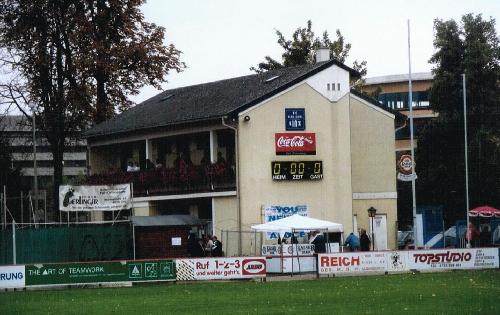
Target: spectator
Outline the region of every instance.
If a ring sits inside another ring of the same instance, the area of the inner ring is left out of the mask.
[[[163,166],[163,164],[162,164],[160,159],[158,158],[156,161],[155,168],[157,169],[161,169]]]
[[[135,160],[133,168],[133,172],[138,172],[140,171],[140,167],[138,162],[136,161]]]
[[[212,239],[212,247],[211,252],[213,257],[221,257],[222,255],[222,242],[219,241],[216,236],[213,236]]]
[[[370,246],[371,242],[367,234],[365,229],[360,229],[360,247],[361,251],[370,251]]]
[[[352,232],[351,232],[345,241],[344,246],[347,246],[351,252],[358,251],[359,251],[360,247],[360,241],[358,237]]]
[[[146,159],[146,163],[145,167],[146,171],[154,170],[155,169],[155,165],[152,163],[150,159]]]
[[[311,244],[315,245],[315,253],[325,253],[326,251],[325,241],[324,237],[319,231],[315,231],[310,242],[311,242]]]
[[[129,172],[134,172],[134,167],[131,161],[130,160],[127,164],[127,168],[126,171]]]
[[[477,229],[473,223],[471,222],[467,228],[465,238],[470,242],[470,246],[472,247],[476,247],[478,246],[477,243],[479,239],[479,233]]]
[[[485,226],[482,226],[480,236],[480,246],[486,246],[491,245],[492,236],[488,226],[487,225],[483,225]]]

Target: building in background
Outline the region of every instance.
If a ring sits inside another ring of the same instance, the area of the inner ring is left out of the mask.
[[[395,130],[396,142],[396,161],[400,161],[401,156],[410,154],[411,147],[409,113],[409,95],[408,74],[399,74],[367,78],[363,87],[363,92],[373,95],[379,101],[381,105],[398,112],[406,117],[402,126],[398,126]],[[430,99],[430,91],[433,80],[433,75],[429,72],[412,74],[412,92],[414,127],[414,144],[415,150],[418,146],[418,140],[420,133],[429,120],[439,115],[433,109]],[[403,230],[407,229],[407,226],[412,224],[411,182],[403,182],[398,180],[398,218],[399,228]]]
[[[349,89],[350,76],[358,73],[333,59],[315,64],[281,69],[259,74],[168,90],[85,132],[88,143],[90,171],[89,184],[104,184],[133,182],[135,216],[190,215],[205,222],[204,233],[217,235],[223,242],[226,255],[249,254],[260,248],[262,237],[236,231],[250,231],[251,225],[263,223],[271,217],[297,212],[316,218],[342,223],[347,234],[361,226],[370,232],[370,222],[375,222],[375,249],[395,248],[396,234],[396,175],[394,165],[394,114],[375,101]],[[374,221],[370,221],[367,210],[372,206],[378,210]],[[102,220],[102,214],[96,213],[93,220]],[[234,231],[221,238],[221,231]]]
[[[31,121],[24,116],[18,115],[5,115],[0,121],[0,131],[11,147],[11,168],[19,170],[22,183],[19,185],[27,195],[28,191],[33,189],[34,175],[33,150],[33,137]],[[50,190],[53,189],[53,177],[54,171],[52,154],[47,140],[42,131],[38,130],[36,132],[37,152],[36,156],[37,162],[38,187],[42,198],[47,198],[48,208],[50,211],[51,197]],[[73,138],[68,140],[67,150],[64,154],[64,163],[63,174],[66,180],[71,180],[76,177],[85,175],[86,171],[86,140]],[[58,220],[49,213],[49,219]],[[18,222],[21,222],[20,218],[16,217]]]

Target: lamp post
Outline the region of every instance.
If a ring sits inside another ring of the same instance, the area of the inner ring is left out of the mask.
[[[371,207],[367,210],[368,212],[368,214],[371,219],[371,223],[372,241],[372,250],[374,250],[374,245],[375,241],[374,236],[374,218],[376,214],[377,210],[373,207]]]

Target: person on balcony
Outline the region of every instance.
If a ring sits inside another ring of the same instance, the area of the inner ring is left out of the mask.
[[[163,166],[161,159],[158,158],[156,161],[155,168],[157,169],[161,169]]]
[[[134,172],[134,166],[132,162],[130,161],[128,161],[127,166],[127,167],[126,171],[129,172]]]
[[[133,172],[138,172],[140,171],[140,167],[138,162],[136,161],[135,160],[133,168]]]
[[[184,153],[182,152],[183,151],[179,152],[177,157],[174,163],[176,174],[178,180],[183,183],[187,182],[188,178],[188,163],[184,157]]]
[[[154,164],[152,163],[150,159],[146,159],[146,166],[145,164],[146,171],[150,171],[155,169],[156,168]]]

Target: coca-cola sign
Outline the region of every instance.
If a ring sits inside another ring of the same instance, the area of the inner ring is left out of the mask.
[[[316,142],[315,133],[275,133],[275,139],[276,155],[316,155]]]

